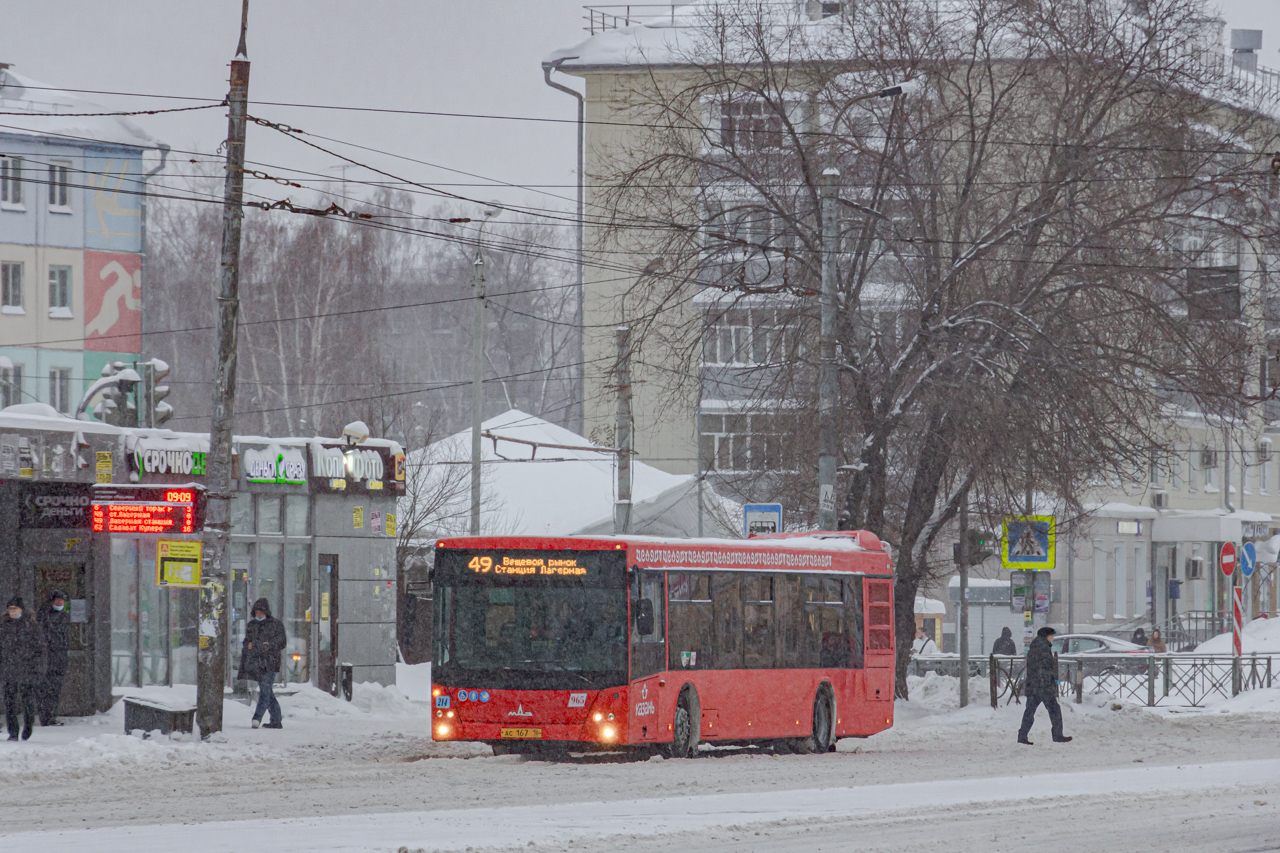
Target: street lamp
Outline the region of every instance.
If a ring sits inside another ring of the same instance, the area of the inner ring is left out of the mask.
[[[472,283],[476,296],[473,332],[472,428],[471,467],[471,497],[470,534],[476,536],[480,534],[481,469],[481,442],[483,399],[482,395],[484,320],[485,299],[482,248],[483,227],[500,212],[497,202],[492,202],[484,210],[477,234],[475,259],[473,263]]]
[[[827,165],[823,172],[820,192],[822,221],[821,298],[819,389],[818,530],[836,530],[838,526],[835,493],[837,457],[837,441],[835,417],[838,384],[835,357],[836,292],[837,288],[835,260],[838,240],[837,209],[840,173],[834,162],[834,135],[846,113],[853,105],[870,99],[898,97],[918,90],[922,85],[915,79],[853,98],[840,109],[831,125],[826,154]]]

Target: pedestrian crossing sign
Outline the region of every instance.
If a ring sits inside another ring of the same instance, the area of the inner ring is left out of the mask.
[[[1003,537],[1001,545],[1001,566],[1007,569],[1030,569],[1047,570],[1055,567],[1055,516],[1032,515],[1018,518],[1006,517],[1003,524]]]

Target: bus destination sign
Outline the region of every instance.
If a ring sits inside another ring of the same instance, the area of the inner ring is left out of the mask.
[[[203,493],[193,488],[134,488],[114,486],[107,490],[95,490],[91,511],[91,527],[93,531],[129,535],[168,535],[195,534],[201,532],[203,525]]]
[[[504,555],[497,558],[487,555],[482,556],[473,556],[467,564],[467,568],[478,574],[482,574],[492,572],[496,575],[535,575],[568,577],[585,576],[588,572],[587,568],[581,565],[576,557],[519,557]]]
[[[548,583],[552,584],[621,585],[625,583],[625,551],[593,550],[573,550],[444,549],[439,552],[437,566],[440,581],[450,582],[511,585]]]

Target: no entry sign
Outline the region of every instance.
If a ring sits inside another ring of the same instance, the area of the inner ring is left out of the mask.
[[[1223,575],[1229,577],[1231,576],[1236,566],[1237,558],[1236,546],[1232,542],[1227,542],[1222,545],[1220,552],[1220,565]]]

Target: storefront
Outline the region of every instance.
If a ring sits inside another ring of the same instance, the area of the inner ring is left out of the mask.
[[[78,716],[111,706],[111,650],[109,601],[95,592],[107,588],[109,559],[103,545],[91,536],[90,493],[95,481],[108,481],[120,467],[119,430],[107,425],[71,421],[40,403],[10,408],[0,418],[0,594],[6,599],[19,594],[33,613],[43,606],[54,588],[67,595],[71,620],[68,665],[59,713]]]
[[[71,667],[64,692],[63,713],[82,714],[111,706],[113,688],[195,682],[207,435],[126,429],[70,420],[41,405],[42,415],[0,412],[0,594],[41,602],[55,586],[69,594],[73,628]],[[370,439],[356,446],[330,439],[244,439],[234,442],[228,685],[234,686],[248,609],[257,598],[266,598],[289,634],[283,677],[333,690],[339,664],[352,665],[354,681],[395,682],[396,500],[404,491],[404,454],[397,443]]]

